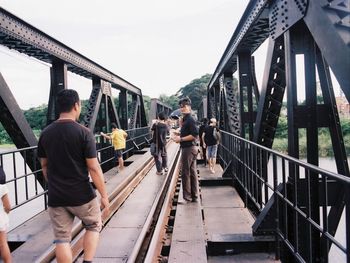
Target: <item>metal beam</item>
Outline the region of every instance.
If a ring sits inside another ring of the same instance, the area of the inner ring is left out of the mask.
[[[109,82],[117,88],[122,88],[141,96],[141,90],[135,86],[96,63],[43,32],[26,22],[2,8],[0,6],[0,44],[34,57],[45,62],[50,63],[57,59],[65,62],[68,66],[68,70],[91,79],[97,77]]]
[[[98,114],[98,113],[102,98],[101,81],[100,79],[94,77],[93,82],[93,86],[91,94],[89,100],[87,108],[87,112],[85,116],[84,117],[84,125],[89,128],[92,132],[94,131]]]
[[[62,90],[67,88],[67,65],[62,61],[55,60],[54,62],[53,60],[52,66],[50,70],[51,81],[50,92],[47,115],[47,125],[48,125],[54,121],[59,117],[58,109],[57,108],[56,101],[57,93]]]
[[[22,111],[16,101],[10,89],[6,83],[1,73],[0,74],[0,121],[3,126],[15,145],[19,149],[36,146],[38,142],[33,132]],[[25,156],[23,156],[27,164],[33,172],[40,169],[40,165],[39,161],[33,151],[28,151]],[[44,179],[41,173],[37,173],[37,178],[43,189],[45,184]],[[23,154],[22,150],[20,154]]]
[[[210,89],[216,84],[218,84],[220,76],[224,73],[235,72],[237,63],[237,51],[244,50],[253,53],[269,36],[269,21],[268,16],[269,12],[268,4],[269,0],[251,0],[248,5],[227,47],[209,83],[208,87]]]
[[[350,65],[350,4],[349,0],[309,0],[308,10],[304,20],[314,39],[328,64],[331,68],[341,87],[348,101],[350,101],[350,77],[349,79]]]

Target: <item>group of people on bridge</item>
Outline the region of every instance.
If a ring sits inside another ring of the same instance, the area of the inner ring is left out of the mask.
[[[38,144],[38,157],[40,161],[43,175],[48,183],[48,213],[52,224],[57,262],[72,262],[72,253],[70,245],[73,222],[75,217],[79,218],[86,230],[83,243],[84,249],[84,263],[92,262],[96,251],[99,239],[99,234],[102,228],[102,218],[106,218],[110,212],[110,206],[103,173],[97,158],[96,143],[92,131],[77,122],[81,112],[81,105],[78,93],[71,89],[64,89],[57,94],[57,106],[59,110],[59,118],[44,129],[40,136]],[[175,142],[180,144],[181,152],[181,172],[184,203],[198,201],[198,181],[197,170],[198,138],[202,149],[201,154],[208,162],[210,171],[214,173],[218,140],[215,136],[217,130],[215,118],[211,118],[209,126],[204,118],[199,129],[192,114],[190,98],[186,97],[179,101],[180,110],[182,115],[179,122],[180,128],[172,133],[171,139]],[[158,176],[168,172],[168,164],[166,146],[166,137],[170,131],[166,114],[162,111],[151,127],[152,135],[152,143],[156,146],[153,154]],[[0,191],[4,215],[0,213],[0,231],[1,253],[4,262],[11,262],[11,255],[7,244],[6,233],[8,226],[8,221],[4,216],[10,211],[6,187],[1,183]],[[108,134],[101,132],[101,136],[112,141],[119,172],[124,168],[123,151],[126,147],[126,139],[128,135],[124,130],[120,129],[113,122],[112,126],[112,133]],[[90,178],[99,193],[98,198],[91,183]]]

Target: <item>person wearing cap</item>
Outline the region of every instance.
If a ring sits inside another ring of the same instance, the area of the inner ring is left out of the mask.
[[[181,159],[182,169],[181,173],[182,179],[183,195],[184,203],[191,202],[196,202],[198,199],[198,183],[196,163],[197,156],[198,150],[196,143],[198,136],[198,129],[196,125],[196,121],[194,119],[191,115],[191,101],[187,96],[179,101],[180,110],[183,116],[183,121],[181,126],[180,135],[173,138],[174,142],[180,143],[181,151]]]
[[[218,132],[217,124],[217,120],[215,118],[211,118],[209,126],[206,127],[202,135],[202,139],[204,144],[204,147],[207,148],[207,155],[209,167],[210,172],[213,174],[215,173],[215,168],[216,160],[218,145],[219,142],[217,138],[214,137],[214,132]]]

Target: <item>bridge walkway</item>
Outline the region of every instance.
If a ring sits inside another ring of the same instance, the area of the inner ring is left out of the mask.
[[[242,200],[235,189],[232,185],[232,180],[227,178],[222,178],[223,171],[219,165],[216,165],[216,174],[210,174],[208,168],[203,166],[203,163],[198,165],[200,184],[200,202],[196,203],[179,204],[176,209],[176,213],[170,249],[169,262],[173,263],[178,262],[187,262],[196,263],[207,262],[211,263],[224,262],[276,262],[274,253],[265,253],[269,249],[265,246],[272,240],[261,240],[252,236],[252,226],[254,222],[254,218],[247,208],[245,208]],[[179,196],[180,203],[182,200],[181,189]]]
[[[245,207],[240,197],[232,185],[232,179],[222,178],[223,169],[217,164],[215,174],[210,174],[208,168],[198,163],[200,186],[199,201],[185,204],[175,203],[182,200],[182,186],[177,198],[173,199],[176,212],[167,262],[275,262],[273,253],[262,253],[267,248],[257,246],[258,241],[252,237],[252,225],[254,221],[253,217]],[[107,223],[101,234],[101,237],[94,262],[130,262],[130,256],[133,252],[151,208],[162,184],[165,176],[156,175],[155,168],[152,163],[144,174],[148,174],[135,186],[128,190],[129,196]],[[9,234],[9,241],[21,243],[19,247],[12,252],[14,262],[51,262],[42,256],[54,247],[52,243],[53,238],[50,221],[46,210],[13,230]],[[122,172],[117,173],[115,168],[105,173],[107,191],[111,195],[119,189],[128,188],[127,183],[141,171],[152,158],[147,148],[125,160],[128,165]],[[168,147],[169,163],[173,161],[179,149],[177,144],[171,142]],[[79,224],[79,220],[75,220],[75,227]],[[81,257],[75,262],[82,262]]]
[[[161,175],[156,175],[156,167],[154,165],[146,176],[133,191],[109,221],[103,229],[100,236],[100,240],[94,260],[95,263],[102,262],[130,262],[130,257],[146,222],[148,216],[158,194],[165,179],[165,174]],[[179,148],[178,144],[170,143],[167,148],[169,165],[173,159],[174,160]],[[82,262],[82,257],[76,261],[78,262]]]
[[[17,227],[8,233],[8,241],[13,244],[17,243],[19,247],[12,252],[13,260],[15,262],[42,262],[41,256],[53,248],[53,243],[52,245],[53,235],[47,209],[32,218],[23,224]],[[118,173],[115,167],[104,174],[107,192],[110,195],[119,190],[125,188],[129,181],[133,179],[144,167],[146,163],[153,159],[148,150],[148,148],[144,148],[140,153],[132,156],[126,160],[127,165],[123,171]],[[80,220],[75,220],[73,229],[77,227],[80,223]],[[177,151],[176,149],[172,149],[171,154]],[[130,214],[130,220],[134,217]]]

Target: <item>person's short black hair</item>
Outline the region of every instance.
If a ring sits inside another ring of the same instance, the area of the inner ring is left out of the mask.
[[[208,124],[208,119],[206,118],[202,118],[202,121],[201,119],[202,124]]]
[[[111,128],[113,129],[117,129],[119,127],[115,124],[117,123],[111,123]]]
[[[167,118],[166,114],[164,113],[166,112],[161,112],[158,114],[158,118],[161,120],[166,120]]]
[[[180,105],[178,106],[183,106],[187,105],[191,106],[191,99],[189,97],[185,97],[180,99],[178,104]]]
[[[63,113],[70,112],[73,108],[75,104],[80,102],[79,96],[77,92],[78,91],[76,91],[72,89],[65,89],[58,92],[57,95],[56,99],[58,111],[59,113]]]

